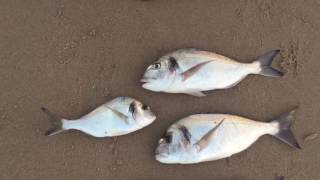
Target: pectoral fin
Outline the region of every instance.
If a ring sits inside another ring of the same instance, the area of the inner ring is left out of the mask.
[[[182,81],[184,81],[190,78],[191,77],[197,72],[205,65],[210,62],[212,61],[205,61],[207,62],[203,62],[189,69],[182,73]]]
[[[106,107],[109,109],[117,116],[127,124],[129,124],[128,117],[128,116],[119,111],[114,109],[110,107]]]
[[[217,131],[216,130],[220,127],[224,120],[224,119],[220,121],[218,125],[217,125],[205,134],[195,145],[199,152],[203,150],[206,146],[207,147],[211,139],[215,136]]]

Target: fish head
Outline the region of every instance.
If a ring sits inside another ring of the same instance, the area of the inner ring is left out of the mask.
[[[155,114],[152,112],[150,107],[149,106],[142,103],[136,100],[134,100],[130,103],[129,108],[129,112],[132,117],[139,126],[143,127],[148,125],[152,123],[156,118]]]
[[[149,90],[158,92],[160,91],[164,91],[169,88],[174,79],[174,74],[170,69],[170,61],[169,57],[165,56],[164,56],[149,66],[145,72],[141,81],[143,83],[142,87]]]
[[[155,155],[156,160],[162,163],[171,164],[175,163],[179,163],[183,158],[184,160],[184,155],[186,155],[187,151],[188,151],[185,145],[182,143],[181,138],[181,134],[177,131],[173,131],[169,129],[164,136],[160,139],[158,143],[158,147],[156,148]]]

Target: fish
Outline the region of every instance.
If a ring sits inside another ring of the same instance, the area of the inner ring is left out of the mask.
[[[206,51],[193,48],[189,49],[180,49],[167,54],[161,57],[149,66],[146,70],[141,80],[143,88],[155,92],[178,93],[187,94],[200,97],[205,96],[204,91],[220,89],[227,89],[233,87],[243,80],[247,76],[250,74],[257,74],[272,77],[279,77],[283,76],[283,73],[271,67],[272,62],[275,56],[279,54],[280,50],[272,50],[260,56],[250,63],[242,63],[222,55]]]
[[[136,131],[149,125],[156,120],[156,115],[152,112],[150,107],[135,99],[130,97],[117,97],[112,100],[101,105],[89,113],[83,116],[78,119],[69,120],[62,117],[50,111],[44,107],[40,109],[49,116],[51,124],[51,128],[48,129],[45,134],[47,136],[51,136],[70,130],[78,130],[95,137],[111,137],[123,135]]]
[[[248,148],[263,135],[271,135],[294,148],[301,149],[301,147],[295,138],[290,128],[293,120],[293,116],[296,109],[295,109],[283,114],[269,122],[260,122],[236,115],[224,114],[196,114],[185,117],[170,126],[162,138],[158,141],[158,145],[155,151],[155,159],[161,163],[170,164],[193,164],[217,160],[229,157],[233,155],[241,152]]]

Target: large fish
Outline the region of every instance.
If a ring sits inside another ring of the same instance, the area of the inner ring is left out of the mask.
[[[246,118],[233,115],[223,114],[202,114],[192,115],[182,119],[169,127],[164,137],[160,138],[155,157],[159,162],[172,164],[174,163],[185,164],[200,163],[200,162],[216,160],[229,157],[246,149],[256,141],[261,136],[267,134],[274,136],[282,141],[295,148],[300,148],[300,147],[289,128],[292,120],[294,111],[282,115],[269,123],[254,121]]]
[[[150,109],[150,107],[132,98],[128,97],[118,97],[98,107],[94,110],[88,114],[78,119],[74,120],[68,120],[60,117],[49,111],[45,108],[42,108],[43,111],[48,114],[51,120],[52,127],[45,133],[48,137],[49,136],[68,130],[72,129],[81,131],[92,136],[99,137],[108,137],[124,135],[140,129],[152,123],[156,118],[156,117]]]
[[[164,55],[151,65],[147,69],[141,81],[143,83],[142,87],[151,91],[173,93],[183,93],[198,96],[206,96],[202,91],[231,88],[237,84],[249,74],[260,74],[266,76],[277,77],[282,76],[281,72],[272,68],[271,66],[273,58],[279,53],[279,50],[274,50],[264,54],[251,63],[242,63],[221,55],[211,52],[194,49],[181,49],[165,55]]]

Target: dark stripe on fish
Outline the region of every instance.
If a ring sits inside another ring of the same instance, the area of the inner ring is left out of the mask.
[[[132,114],[134,114],[135,110],[135,104],[133,101],[129,106],[129,112]]]
[[[169,70],[170,72],[174,72],[175,70],[179,68],[179,66],[176,59],[174,57],[170,56],[169,59]]]
[[[135,116],[136,112],[135,114],[136,110],[136,105],[134,101],[129,105],[129,111],[132,115],[132,117],[135,121],[136,119],[136,114]]]
[[[180,126],[179,129],[182,133],[185,139],[188,143],[190,143],[191,135],[188,129],[184,126]]]

